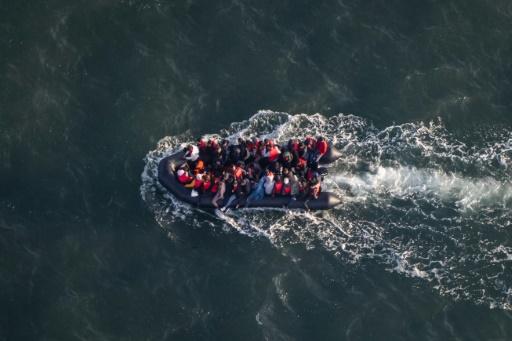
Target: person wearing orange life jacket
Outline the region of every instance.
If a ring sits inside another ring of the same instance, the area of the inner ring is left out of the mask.
[[[233,173],[234,176],[237,181],[240,181],[242,177],[246,174],[246,172],[244,168],[244,164],[243,162],[239,162],[235,165],[237,166],[234,166]]]
[[[268,160],[267,163],[271,163],[277,160],[279,156],[281,153],[278,146],[267,144],[263,152],[263,154],[262,156]]]
[[[317,139],[315,153],[315,161],[318,163],[323,156],[327,153],[328,149],[328,144],[322,136],[319,136]]]
[[[205,168],[205,164],[201,159],[197,159],[196,164],[195,162],[194,174],[196,174],[203,173]]]

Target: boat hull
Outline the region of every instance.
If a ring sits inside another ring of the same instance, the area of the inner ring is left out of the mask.
[[[160,183],[176,197],[180,200],[195,206],[205,208],[215,208],[212,203],[213,194],[209,193],[193,197],[191,195],[191,190],[186,188],[176,180],[174,173],[178,166],[183,162],[182,158],[184,154],[183,151],[161,159],[158,168],[158,179]],[[272,197],[266,196],[260,200],[252,201],[247,207],[300,209],[319,210],[324,210],[332,208],[340,204],[342,200],[332,192],[321,192],[318,199],[300,200],[293,200],[289,197],[284,197],[280,196]],[[232,203],[229,207],[235,207],[236,205],[245,206],[246,202],[245,197]],[[224,198],[224,202],[227,202],[228,198]]]

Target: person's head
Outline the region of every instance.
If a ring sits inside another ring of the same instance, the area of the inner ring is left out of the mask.
[[[286,186],[287,185],[291,182],[290,181],[288,177],[284,177],[283,182]]]
[[[322,142],[320,141],[324,141],[324,138],[322,136],[318,136],[317,139],[317,141]]]
[[[318,184],[319,182],[318,178],[316,177],[314,177],[311,181],[311,185],[314,186]]]
[[[202,180],[203,178],[203,174],[199,173],[196,175],[196,180]]]
[[[239,137],[238,140],[238,144],[244,144],[245,142],[243,138],[241,137]]]
[[[265,174],[268,175],[272,174],[271,170],[268,168],[265,169]]]
[[[281,180],[281,176],[277,175],[276,174],[275,180],[276,182],[280,182]]]
[[[209,181],[210,179],[210,175],[206,173],[206,174],[203,175],[202,180],[205,181]]]
[[[193,150],[193,146],[190,144],[188,144],[186,148],[188,152],[189,151],[192,151]]]
[[[287,168],[283,168],[283,171],[282,172],[284,176],[285,176],[289,174],[289,169]]]

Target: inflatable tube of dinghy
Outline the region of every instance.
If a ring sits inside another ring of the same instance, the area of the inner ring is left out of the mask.
[[[191,190],[186,188],[178,182],[174,174],[175,169],[182,161],[183,152],[179,152],[175,154],[162,159],[159,164],[158,171],[158,179],[161,184],[175,196],[180,200],[188,203],[192,205],[204,208],[215,208],[211,202],[214,194],[210,193],[194,197],[191,196]],[[333,193],[329,192],[321,192],[318,199],[302,200],[293,200],[288,197],[267,197],[250,203],[248,207],[278,208],[299,209],[322,210],[330,209],[338,205],[343,201]],[[234,208],[238,203],[241,207],[245,206],[245,202],[246,198],[242,198],[239,204],[237,200],[229,206]],[[226,203],[228,198],[224,198]]]

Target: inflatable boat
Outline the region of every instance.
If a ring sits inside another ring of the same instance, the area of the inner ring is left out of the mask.
[[[205,208],[215,208],[212,203],[213,193],[208,193],[201,195],[195,197],[191,196],[191,189],[186,188],[176,180],[175,172],[179,165],[183,163],[184,152],[181,151],[177,153],[166,157],[159,162],[158,171],[158,179],[161,184],[178,199],[198,207]],[[301,200],[294,200],[289,197],[265,197],[260,200],[252,201],[246,207],[301,209],[316,210],[324,210],[332,208],[340,204],[342,200],[332,192],[321,192],[317,199]],[[320,161],[321,164],[326,164],[334,161],[342,155],[337,150],[331,147],[328,152],[324,155]],[[246,198],[242,198],[240,202],[236,201],[227,207],[232,208],[239,204],[240,207],[244,207]],[[222,204],[225,204],[228,200],[227,196]]]

